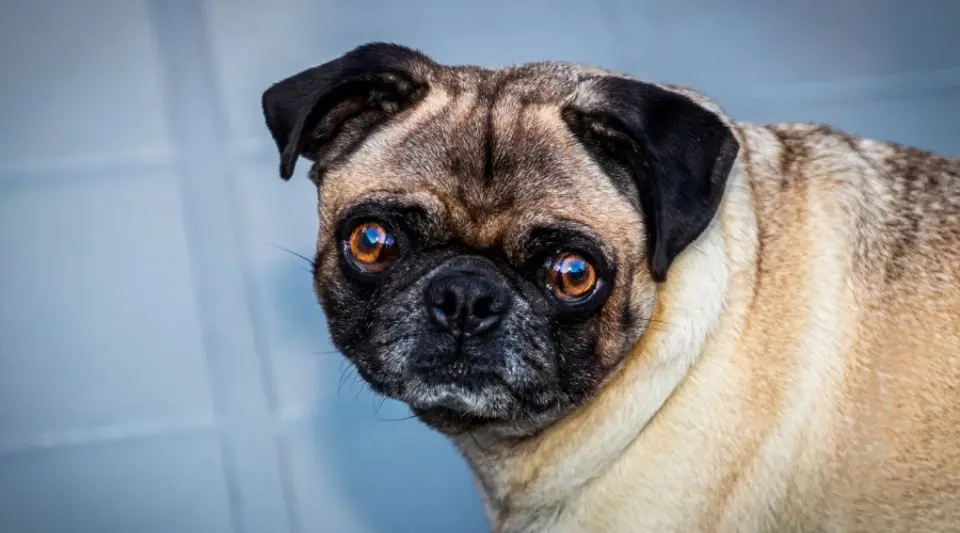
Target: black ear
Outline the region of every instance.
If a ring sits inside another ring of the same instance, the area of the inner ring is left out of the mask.
[[[285,79],[269,87],[262,95],[262,106],[267,125],[281,155],[280,174],[284,180],[292,176],[297,159],[301,155],[315,161],[331,162],[346,155],[379,125],[424,96],[427,82],[426,76],[435,63],[418,51],[398,45],[385,43],[370,43],[359,47],[338,58]]]
[[[639,195],[639,202],[645,216],[650,267],[653,278],[658,282],[664,281],[668,270],[675,258],[705,230],[716,213],[724,193],[727,179],[739,150],[739,144],[730,128],[714,113],[685,96],[650,84],[624,78],[605,77],[592,80],[589,107],[567,107],[564,117],[569,127],[623,191],[632,196]]]

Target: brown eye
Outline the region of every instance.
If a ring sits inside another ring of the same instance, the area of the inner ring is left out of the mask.
[[[396,258],[396,244],[393,238],[382,225],[372,222],[367,222],[359,225],[352,231],[346,246],[347,251],[354,264],[361,270],[371,273],[377,273],[382,272],[391,265]]]
[[[558,300],[569,303],[573,303],[590,295],[597,282],[596,270],[592,264],[582,256],[574,253],[565,253],[555,257],[548,267],[546,278],[547,286]]]

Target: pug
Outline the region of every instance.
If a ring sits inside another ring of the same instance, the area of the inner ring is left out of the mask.
[[[472,469],[494,532],[960,532],[960,160],[811,124],[758,125],[732,121],[710,99],[694,91],[583,65],[546,61],[500,69],[441,65],[419,51],[397,44],[371,43],[272,85],[262,95],[264,118],[279,151],[281,178],[290,179],[300,156],[313,163],[308,176],[317,187],[319,225],[313,282],[333,343],[375,392],[406,403],[421,421],[450,438]]]

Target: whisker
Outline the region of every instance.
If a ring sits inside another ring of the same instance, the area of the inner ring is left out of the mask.
[[[480,449],[482,452],[487,453],[490,451],[485,447],[481,445],[474,432],[468,432],[469,437],[472,439],[476,447]]]
[[[385,418],[377,416],[373,417],[378,421],[383,422],[399,422],[408,421],[416,418],[416,415],[412,414],[404,417],[394,418]]]
[[[662,320],[651,318],[647,318],[641,317],[639,320],[649,323],[653,323],[661,325],[669,325],[671,324],[667,322]]]
[[[337,393],[337,397],[340,398],[342,391],[343,387],[348,380],[353,377],[354,381],[354,385],[359,380],[359,376],[356,372],[356,370],[352,365],[348,365],[342,367],[341,375],[338,384]],[[348,361],[344,360],[342,365],[346,365]]]
[[[312,267],[316,266],[315,260],[305,256],[299,253],[279,245],[270,245],[288,253],[304,261]]]
[[[382,396],[374,397],[373,401],[375,405],[374,410],[374,417],[377,416],[384,405],[386,401],[386,397]]]

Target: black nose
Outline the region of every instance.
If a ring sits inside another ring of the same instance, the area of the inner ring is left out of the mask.
[[[455,272],[439,276],[428,285],[425,294],[426,305],[429,315],[439,327],[456,335],[475,336],[489,331],[499,324],[504,314],[508,311],[510,300],[507,292],[498,281],[480,273]]]

